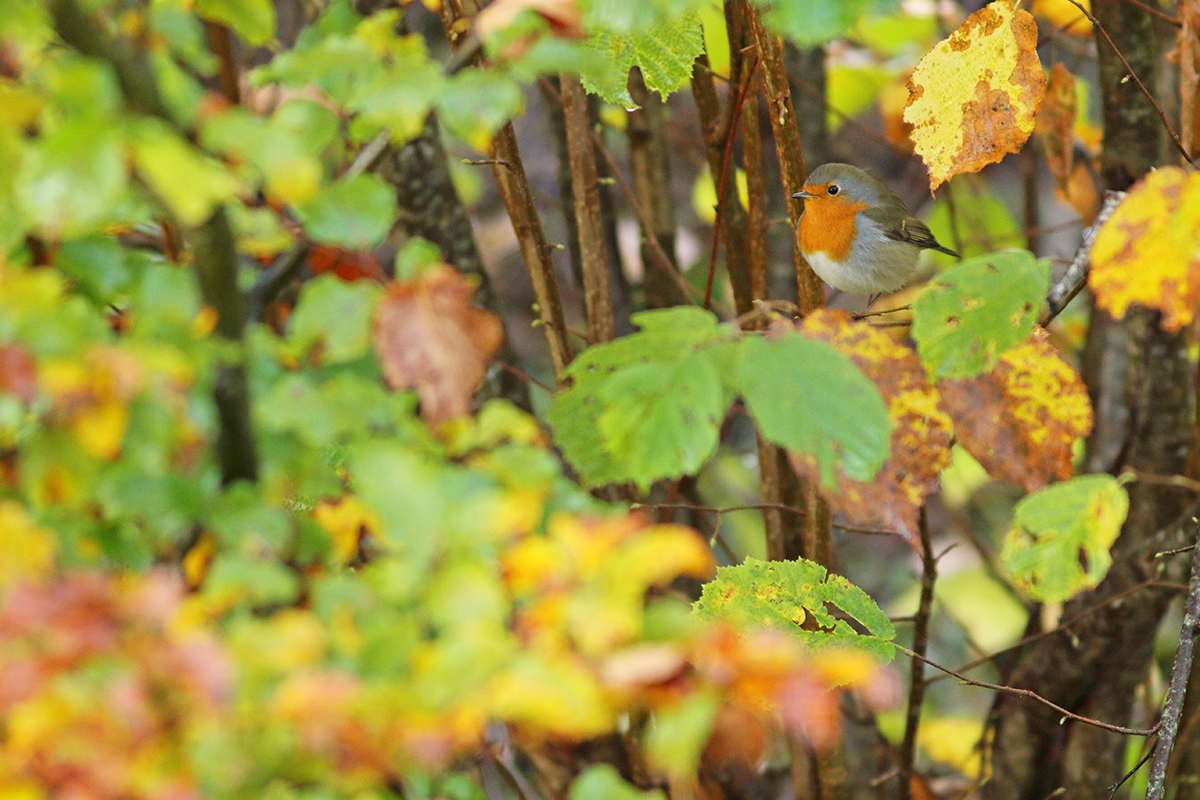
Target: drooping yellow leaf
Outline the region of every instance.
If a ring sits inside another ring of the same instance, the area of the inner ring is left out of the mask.
[[[1177,330],[1191,324],[1200,298],[1200,175],[1174,166],[1153,171],[1136,184],[1099,231],[1092,247],[1089,284],[1100,306],[1116,317],[1122,317],[1132,303],[1159,310],[1165,330]]]
[[[1033,130],[1035,114],[1045,91],[1046,79],[1036,52],[1037,26],[1029,12],[1015,11],[1010,1],[998,0],[976,12],[920,61],[909,81],[910,99],[903,118],[914,126],[913,145],[929,170],[931,191],[954,175],[978,171],[988,164],[999,162],[1005,154],[1018,151]]]
[[[937,386],[954,423],[957,439],[993,477],[1034,491],[1056,480],[1064,480],[1072,475],[1071,455],[1075,441],[1092,430],[1092,411],[1082,379],[1049,342],[1045,332],[1036,328],[1030,340],[1002,355],[994,371],[973,377],[940,381]]]

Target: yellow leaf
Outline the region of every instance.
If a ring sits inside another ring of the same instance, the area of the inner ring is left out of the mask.
[[[1091,21],[1072,3],[1067,0],[1033,0],[1030,10],[1033,14],[1046,20],[1056,27],[1075,36],[1083,38],[1091,36],[1093,27]],[[1090,11],[1090,0],[1080,0],[1080,5]]]
[[[205,530],[198,538],[196,542],[185,554],[181,565],[187,585],[192,588],[198,587],[202,584],[214,557],[216,550],[216,542],[214,537]]]
[[[1091,251],[1092,267],[1088,282],[1100,306],[1116,317],[1123,317],[1131,303],[1156,309],[1162,313],[1162,327],[1167,330],[1178,330],[1191,324],[1200,298],[1200,175],[1173,166],[1153,171],[1136,184],[1098,232]]]
[[[73,419],[72,426],[72,433],[85,452],[100,460],[111,460],[120,453],[129,419],[129,409],[125,403],[116,399],[109,399],[84,410]]]
[[[613,730],[616,721],[615,712],[608,702],[594,675],[585,668],[582,663],[565,655],[549,661],[527,652],[518,658],[507,671],[497,676],[487,694],[489,709],[498,719],[521,726],[532,732],[581,739],[591,738]]]
[[[1014,10],[1010,1],[998,0],[976,12],[920,61],[909,81],[910,99],[903,118],[914,126],[913,145],[929,170],[931,191],[954,175],[978,171],[988,164],[999,162],[1006,153],[1018,151],[1033,130],[1035,114],[1045,91],[1046,79],[1036,52],[1037,26],[1029,12]]]
[[[0,561],[0,588],[18,579],[36,580],[47,575],[54,566],[57,545],[52,532],[35,524],[25,507],[15,501],[4,500],[0,502],[0,533],[3,543],[4,556]]]
[[[360,541],[364,534],[373,535],[379,530],[378,519],[354,496],[346,496],[335,502],[322,501],[313,509],[312,514],[317,523],[329,533],[332,540],[335,562],[340,566],[348,563],[358,554]]]

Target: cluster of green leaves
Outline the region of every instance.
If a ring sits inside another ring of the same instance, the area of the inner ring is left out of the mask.
[[[596,485],[630,481],[646,489],[655,480],[695,473],[715,452],[721,425],[736,395],[743,395],[765,438],[815,457],[828,476],[837,468],[857,479],[869,480],[886,457],[890,430],[886,410],[876,388],[851,363],[827,345],[788,331],[775,338],[740,337],[734,327],[719,325],[713,314],[691,306],[634,315],[642,331],[584,351],[566,371],[573,385],[557,394],[548,414],[558,443],[586,482]]]

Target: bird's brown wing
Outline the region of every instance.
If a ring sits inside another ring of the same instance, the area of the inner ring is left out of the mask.
[[[913,217],[903,217],[898,227],[887,225],[885,219],[881,219],[872,215],[873,208],[862,213],[883,225],[886,229],[885,233],[891,239],[908,242],[924,249],[932,249],[956,257],[961,257],[958,253],[943,246],[939,243],[926,224]]]

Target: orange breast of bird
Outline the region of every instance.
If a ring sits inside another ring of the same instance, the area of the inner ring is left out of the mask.
[[[805,188],[818,196],[805,201],[805,210],[799,225],[799,244],[802,251],[809,254],[819,252],[824,253],[834,261],[842,261],[850,251],[856,234],[856,213],[869,208],[868,204],[828,197],[824,193],[826,185]]]

